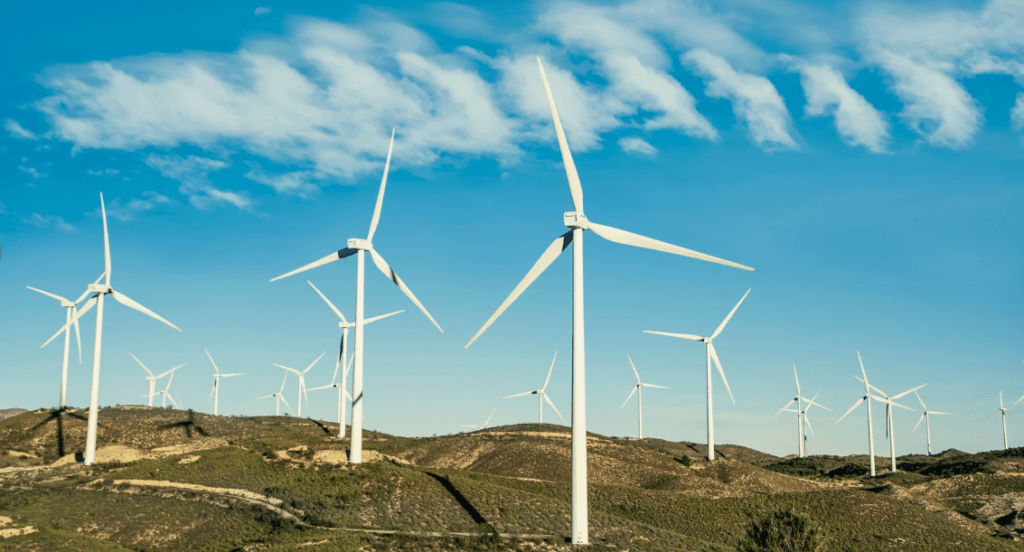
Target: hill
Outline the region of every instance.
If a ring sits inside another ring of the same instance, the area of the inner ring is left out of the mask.
[[[366,464],[345,464],[346,440],[335,439],[337,424],[283,417],[224,417],[140,407],[118,407],[101,411],[99,462],[88,469],[74,460],[84,441],[84,413],[27,412],[0,422],[0,458],[18,460],[0,471],[0,516],[0,548],[14,550],[88,549],[183,550],[367,550],[569,550],[569,431],[563,426],[526,424],[442,437],[404,438],[369,431],[364,442]],[[871,479],[856,473],[858,458],[779,459],[744,447],[721,447],[721,461],[706,463],[697,444],[588,435],[591,542],[602,547],[635,550],[729,551],[741,547],[752,524],[792,510],[821,530],[826,540],[821,550],[1015,550],[1018,545],[999,537],[1016,535],[1019,497],[1024,496],[1023,451],[901,459],[907,471]],[[785,472],[804,469],[800,477]]]
[[[8,409],[0,409],[0,420],[5,420],[3,419],[9,418],[27,411],[28,410],[17,408],[10,408]]]

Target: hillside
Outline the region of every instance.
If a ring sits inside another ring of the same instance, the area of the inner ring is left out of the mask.
[[[47,412],[28,412],[0,422],[0,478],[0,548],[7,550],[54,550],[63,545],[88,550],[308,550],[423,550],[571,550],[564,542],[569,528],[569,431],[563,426],[527,424],[434,438],[405,438],[370,432],[366,436],[366,463],[356,466],[345,464],[345,440],[335,439],[337,424],[283,417],[225,417],[141,407],[117,407],[101,411],[99,463],[88,469],[74,459],[84,443],[84,411],[56,417]],[[741,547],[751,523],[785,511],[805,515],[827,538],[821,550],[1014,550],[1020,547],[1009,540],[1020,528],[1018,509],[1024,497],[1024,451],[903,458],[905,472],[872,479],[861,477],[857,458],[780,459],[744,447],[716,447],[722,459],[708,464],[696,444],[619,439],[590,434],[588,441],[591,542],[602,547],[633,550],[729,551]]]

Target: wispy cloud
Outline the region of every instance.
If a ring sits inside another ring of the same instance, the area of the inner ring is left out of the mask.
[[[42,215],[38,213],[32,213],[31,215],[22,219],[25,222],[39,228],[46,228],[53,227],[71,233],[79,231],[75,227],[65,221],[63,217],[55,215]]]
[[[171,199],[157,192],[148,191],[143,193],[143,197],[131,199],[127,203],[123,203],[119,198],[115,198],[107,204],[106,211],[109,216],[123,222],[134,220],[141,214],[154,209],[158,206],[173,203]],[[99,215],[99,208],[94,212]]]
[[[875,153],[883,153],[890,136],[887,124],[880,113],[860,94],[851,88],[841,73],[825,63],[808,63],[789,58],[800,73],[806,99],[805,114],[811,117],[834,115],[836,129],[844,143],[854,146],[862,146]]]
[[[2,201],[1,203],[0,201],[0,215],[4,215],[8,214],[5,206]]]
[[[25,173],[30,175],[34,179],[40,179],[49,175],[41,173],[33,167],[19,166],[19,170]]]
[[[120,174],[119,170],[111,168],[95,170],[88,170],[87,173],[92,176],[115,175]]]
[[[259,15],[263,15],[271,13],[271,8],[267,7],[257,7],[254,12],[254,15],[259,16]]]
[[[195,156],[182,157],[175,155],[164,155],[150,154],[145,161],[147,165],[159,171],[162,176],[180,182],[179,192],[187,196],[189,203],[200,209],[209,209],[219,203],[226,203],[241,209],[250,209],[253,203],[248,194],[215,188],[210,182],[208,174],[229,167],[228,162]]]
[[[1016,101],[1011,113],[1011,119],[1014,126],[1018,131],[1024,129],[1024,92],[1019,92],[1016,97]]]
[[[618,142],[619,147],[625,152],[647,156],[655,156],[658,150],[648,142],[638,137],[623,137]]]
[[[317,178],[314,173],[298,171],[280,174],[267,174],[256,164],[251,164],[248,172],[242,176],[259,183],[269,186],[279,193],[294,195],[305,198],[318,193],[321,189],[310,181]]]
[[[17,138],[29,140],[37,140],[38,138],[34,133],[24,128],[18,123],[11,119],[7,119],[5,122],[4,128],[13,136]]]

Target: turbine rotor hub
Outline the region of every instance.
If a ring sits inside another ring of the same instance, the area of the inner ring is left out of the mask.
[[[587,230],[589,229],[589,222],[587,218],[584,214],[573,211],[564,213],[564,223],[568,228]]]
[[[89,284],[87,288],[88,292],[93,293],[105,294],[109,294],[112,290],[110,286],[106,284],[97,284]]]
[[[362,250],[368,250],[372,249],[372,244],[369,240],[356,238],[351,238],[347,240],[347,247],[351,249]]]
[[[61,306],[65,308],[73,308],[77,305],[74,303],[66,300],[62,300],[61,302]]]

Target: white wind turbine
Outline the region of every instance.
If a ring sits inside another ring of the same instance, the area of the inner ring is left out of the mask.
[[[173,406],[178,409],[178,403],[170,396],[169,391],[170,386],[173,380],[174,372],[182,366],[179,366],[169,371],[170,375],[165,389],[157,392],[154,394],[163,396],[162,401],[161,408],[166,408],[166,401],[170,400]],[[151,395],[143,395],[143,397],[149,396]]]
[[[569,245],[573,242],[572,329],[572,421],[571,460],[572,464],[571,503],[571,539],[574,544],[589,544],[587,497],[585,362],[583,270],[583,231],[590,230],[604,238],[617,243],[656,250],[727,265],[747,270],[751,268],[646,237],[588,221],[583,211],[583,195],[580,181],[541,61],[537,58],[568,182],[574,210],[564,214],[563,221],[570,230],[557,238],[545,251],[523,279],[465,347],[469,347]]]
[[[810,399],[802,397],[796,367],[794,363],[794,374],[796,385],[797,394],[794,398],[775,414],[775,416],[784,411],[797,413],[798,429],[798,457],[806,457],[806,449],[805,445],[806,437],[804,432],[805,426],[809,427],[809,423],[806,419],[806,410],[803,405],[803,401],[827,410],[831,410],[814,402],[814,398]],[[797,410],[789,409],[789,408],[794,402],[797,403]]]
[[[351,361],[347,360],[348,330],[355,325],[348,322],[342,313],[317,287],[307,280],[309,284],[321,297],[338,317],[340,321],[339,326],[342,330],[342,334],[336,368],[330,385],[315,388],[309,390],[318,390],[330,388],[339,388],[338,409],[339,439],[344,438],[346,430],[345,421],[345,398],[352,399],[347,390],[348,375],[351,367]],[[364,325],[404,312],[405,309],[363,320]],[[339,368],[344,361],[345,365],[342,374],[342,381],[334,384]]]
[[[87,467],[95,462],[96,442],[98,426],[98,410],[104,304],[105,295],[109,295],[119,303],[156,319],[179,331],[177,327],[145,307],[115,290],[111,286],[111,260],[108,229],[102,193],[100,193],[101,211],[104,226],[105,282],[101,284],[95,283],[88,286],[88,293],[95,293],[73,316],[62,328],[40,347],[44,347],[73,324],[94,306],[97,306],[93,369],[90,396],[90,403],[84,462]]]
[[[25,286],[29,289],[37,292],[62,302],[60,305],[66,309],[66,322],[72,324],[74,328],[78,347],[79,359],[80,365],[82,361],[81,339],[79,325],[76,318],[78,304],[82,302],[89,293],[88,289],[77,300],[73,302],[63,297],[29,286]],[[61,386],[59,402],[59,410],[62,411],[66,408],[66,396],[69,352],[70,348],[70,326],[66,326],[65,332]],[[102,274],[94,283],[98,283],[103,277]]]
[[[802,415],[805,427],[805,432],[803,438],[803,445],[804,455],[808,456],[808,432],[812,435],[814,435],[813,429],[811,425],[809,417],[807,415],[807,411],[814,405],[818,404],[812,402],[817,399],[818,394],[816,393],[815,395],[804,408]]]
[[[276,397],[276,408],[275,415],[278,416],[280,415],[280,404],[283,400],[289,411],[293,411],[283,396],[283,390],[285,386],[287,378],[288,373],[285,372],[281,387],[279,391],[266,396],[260,397],[257,399],[259,400]]]
[[[384,259],[373,247],[372,239],[379,222],[394,139],[394,128],[386,162],[374,212],[366,239],[350,238],[347,242],[347,247],[293,271],[272,279],[274,281],[353,255],[357,256],[356,311],[354,325],[355,330],[353,387],[352,430],[349,461],[355,463],[362,463],[363,389],[363,378],[364,356],[363,346],[364,306],[364,280],[365,252],[369,252],[374,263],[385,276],[397,285],[402,292],[413,302],[443,334],[442,329],[423,306],[408,287],[391,268]]]
[[[912,411],[912,409],[903,405],[896,403],[895,400],[900,398],[923,387],[928,384],[925,384],[891,397],[890,397],[881,390],[873,385],[869,385],[870,388],[883,396],[881,397],[873,397],[877,400],[886,404],[886,429],[887,437],[890,442],[891,468],[892,473],[896,473],[896,462],[894,429],[892,407],[894,406]]]
[[[153,407],[153,399],[156,394],[155,389],[156,381],[170,374],[184,365],[183,363],[163,373],[158,376],[154,376],[152,372],[136,357],[131,353],[129,353],[132,358],[149,374],[146,378],[149,383],[149,395],[143,395],[143,397],[149,397],[149,407]]]
[[[275,363],[272,364],[287,371],[294,372],[298,377],[299,389],[297,413],[297,417],[302,417],[302,400],[304,396],[308,407],[308,396],[307,389],[304,382],[304,376],[326,353],[325,351],[305,369],[301,372],[295,369]]]
[[[471,425],[462,425],[462,427],[472,428],[478,430],[484,430],[487,426],[493,415],[496,411],[496,408],[495,408],[484,423],[484,424],[479,426]]]
[[[1000,408],[982,419],[986,419],[997,413],[1002,413],[1002,423],[1004,446],[1004,450],[1008,450],[1008,441],[1006,425],[1006,417],[1009,413],[1009,409],[1004,407],[1003,402],[1001,390],[999,394],[1000,398]]]
[[[913,431],[916,431],[922,420],[925,421],[926,427],[928,456],[932,456],[932,452],[930,434],[930,415],[934,414],[941,415],[952,415],[948,413],[933,411],[929,411],[916,391],[914,391],[915,396],[917,397],[922,407],[923,412],[921,417],[915,426]],[[1012,404],[1010,408],[1014,406]]]
[[[688,334],[682,334],[644,330],[645,333],[669,336],[694,341],[706,343],[707,393],[707,410],[708,460],[712,462],[715,458],[714,451],[714,432],[713,411],[712,378],[711,366],[713,361],[724,383],[731,400],[735,404],[732,394],[716,351],[713,345],[713,341],[721,332],[749,293],[749,289],[710,337],[704,337]]]
[[[219,382],[221,378],[245,375],[244,373],[224,374],[220,373],[216,364],[209,352],[204,347],[204,350],[213,365],[215,369],[214,382],[208,402],[213,398],[215,408],[214,415],[219,415]]]
[[[543,407],[545,400],[564,423],[566,422],[546,393],[546,388],[549,382],[558,353],[556,351],[543,387],[532,391],[507,396],[503,398],[510,398],[538,394],[539,419],[539,423],[543,425]]]
[[[642,421],[642,388],[647,387],[665,389],[670,389],[670,388],[663,386],[646,383],[642,383],[631,357],[627,354],[630,363],[637,380],[636,384],[624,402],[620,407],[620,409],[626,405],[635,392],[638,396],[639,439],[643,440]]]
[[[862,403],[867,403],[867,419],[868,429],[870,476],[876,476],[873,437],[873,429],[871,413],[871,399],[874,397],[871,395],[867,377],[859,351],[858,352],[858,359],[862,373],[863,379],[856,378],[864,383],[865,387],[865,395],[856,401],[853,406],[836,421],[836,425]]]

